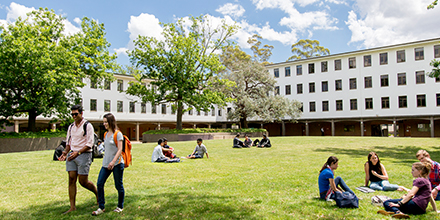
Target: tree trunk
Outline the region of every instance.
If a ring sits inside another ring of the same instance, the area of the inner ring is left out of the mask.
[[[183,103],[180,101],[178,101],[177,104],[177,115],[176,113],[177,117],[176,128],[178,130],[182,130],[182,124],[183,108]]]
[[[247,116],[246,115],[242,115],[240,118],[240,127],[243,128],[248,128]]]
[[[29,116],[28,117],[28,131],[33,132],[37,131],[36,130],[36,122],[37,112],[33,109],[28,112]]]

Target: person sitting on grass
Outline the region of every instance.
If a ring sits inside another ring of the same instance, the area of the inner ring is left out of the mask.
[[[162,148],[163,150],[164,143],[163,139],[159,139],[158,141],[158,145],[154,148],[152,156],[152,162],[165,162],[169,160],[171,159],[163,154]]]
[[[434,211],[438,212],[436,206],[435,202],[431,195],[431,185],[427,177],[429,173],[431,168],[431,164],[424,162],[417,162],[412,165],[412,171],[411,173],[414,178],[416,178],[413,182],[413,186],[411,190],[410,190],[402,186],[403,190],[409,192],[400,199],[392,199],[388,200],[383,203],[385,210],[379,210],[377,213],[385,215],[391,215],[395,218],[409,218],[408,214],[412,214],[416,215],[425,213],[429,202],[431,202]]]
[[[395,184],[390,184],[388,180],[388,175],[384,165],[380,162],[379,156],[374,152],[370,152],[368,156],[368,161],[364,164],[366,177],[365,178],[365,186],[368,187],[368,183],[370,182],[370,188],[375,190],[386,191],[391,191],[398,190],[399,186]]]
[[[437,162],[432,160],[430,157],[429,153],[425,150],[419,150],[416,154],[416,158],[421,162],[427,162],[431,164],[431,169],[428,178],[431,184],[432,190],[431,194],[435,200],[440,200],[440,192],[439,194],[440,188],[440,164]]]
[[[240,135],[239,132],[233,140],[233,148],[241,148],[245,147],[243,141],[239,140]]]
[[[257,147],[262,148],[266,147],[267,148],[271,147],[271,143],[269,139],[268,137],[267,139],[267,135],[263,134],[263,139],[260,139],[262,140],[258,143]]]
[[[348,192],[354,193],[346,184],[342,178],[338,176],[338,177],[334,178],[334,172],[338,167],[338,158],[334,156],[330,156],[327,160],[327,161],[323,166],[320,171],[320,174],[318,179],[320,198],[326,200],[335,199],[335,193],[341,193],[345,191]]]
[[[244,145],[246,148],[250,148],[251,147],[253,142],[252,141],[248,136],[249,135],[245,134],[245,138]]]
[[[162,151],[165,157],[174,158],[178,157],[174,153],[174,148],[173,148],[168,145],[167,144],[167,140],[164,136],[164,138],[162,138],[164,142],[164,147],[163,145]]]
[[[190,159],[194,159],[203,158],[205,152],[208,159],[209,157],[206,146],[201,143],[203,142],[201,138],[200,138],[198,139],[197,140],[197,144],[192,154],[188,155],[186,158]]]

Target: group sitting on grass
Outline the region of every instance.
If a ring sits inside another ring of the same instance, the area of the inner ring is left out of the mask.
[[[388,175],[384,165],[380,163],[379,156],[374,152],[370,152],[368,156],[368,160],[365,164],[365,186],[369,187],[374,190],[385,191],[399,190],[408,192],[401,199],[390,199],[383,202],[384,210],[379,210],[377,213],[385,215],[390,215],[394,218],[410,218],[408,214],[412,214],[416,215],[425,213],[429,202],[435,212],[440,213],[440,211],[437,211],[435,200],[440,200],[438,192],[440,188],[440,164],[434,161],[430,158],[429,153],[424,150],[417,151],[416,157],[420,162],[413,163],[411,175],[415,178],[411,190],[395,184],[390,184]],[[341,196],[337,196],[338,193],[342,194],[347,193],[355,194],[346,184],[341,177],[334,177],[334,172],[338,167],[338,157],[330,156],[322,168],[318,179],[320,198],[329,201],[336,200],[340,200]],[[341,201],[336,201],[338,205]]]
[[[239,140],[240,134],[238,133],[233,140],[233,148],[250,148],[251,146],[255,146],[261,148],[267,147],[267,148],[271,147],[271,144],[269,138],[267,138],[267,135],[263,134],[263,138],[261,141],[257,139],[254,141],[252,141],[245,133],[245,140],[243,141]]]

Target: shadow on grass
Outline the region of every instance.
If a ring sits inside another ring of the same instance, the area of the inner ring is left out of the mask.
[[[112,210],[117,206],[117,195],[106,196],[106,212],[99,216],[93,217],[93,219],[260,219],[255,212],[256,210],[256,204],[251,202],[247,204],[237,204],[238,198],[232,197],[205,195],[199,195],[196,193],[164,193],[149,195],[127,195],[125,199],[124,210],[122,213],[113,213]],[[98,208],[91,199],[89,201],[79,204],[77,203],[77,210],[65,215],[61,214],[69,208],[69,204],[64,201],[54,201],[38,205],[31,206],[17,211],[8,211],[2,210],[0,213],[0,219],[92,219],[91,212]]]
[[[437,161],[440,159],[440,147],[435,147],[431,146],[424,148],[417,146],[399,146],[395,147],[379,146],[372,146],[368,148],[360,148],[356,149],[350,148],[346,149],[342,148],[319,148],[314,151],[321,152],[327,152],[331,153],[336,156],[340,154],[344,154],[356,158],[363,158],[367,159],[369,152],[373,151],[377,153],[380,158],[391,158],[395,159],[397,163],[407,164],[419,161],[415,156],[418,150],[422,149],[426,149],[430,154],[431,158]]]

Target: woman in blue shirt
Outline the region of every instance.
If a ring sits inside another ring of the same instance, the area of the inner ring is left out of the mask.
[[[347,191],[353,193],[353,192],[345,183],[342,178],[338,176],[338,177],[334,178],[334,172],[338,167],[338,160],[339,159],[334,156],[330,156],[327,161],[323,166],[320,172],[319,178],[318,178],[320,197],[322,199],[334,199],[335,196],[334,193]]]

